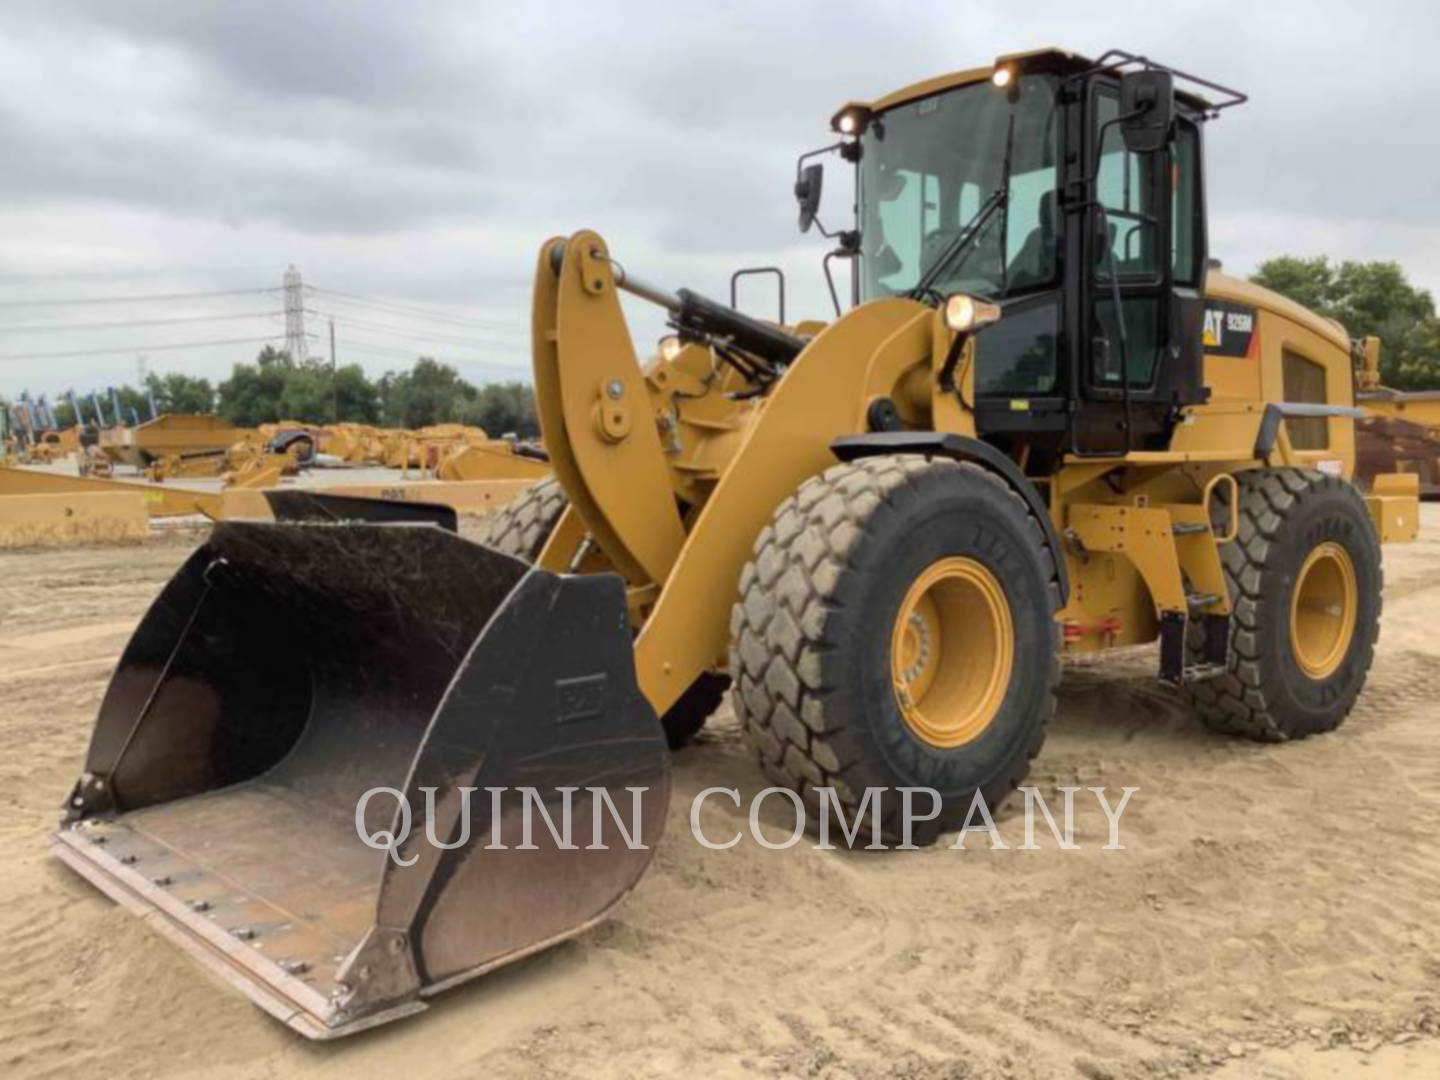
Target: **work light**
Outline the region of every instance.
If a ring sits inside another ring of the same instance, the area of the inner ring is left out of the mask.
[[[976,298],[967,294],[957,293],[947,298],[945,306],[945,318],[947,326],[957,333],[969,333],[998,321],[1002,313],[1001,307],[997,304]]]

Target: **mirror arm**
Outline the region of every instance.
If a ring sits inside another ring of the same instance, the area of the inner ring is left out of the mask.
[[[842,309],[831,271],[830,264],[833,259],[851,259],[853,268],[860,255],[859,249],[860,235],[858,230],[843,231],[833,234],[839,238],[839,244],[822,258],[822,267],[837,318],[842,315]]]

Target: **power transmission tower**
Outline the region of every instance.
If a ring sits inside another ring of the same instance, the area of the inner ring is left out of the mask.
[[[293,363],[304,363],[308,358],[307,339],[304,327],[304,311],[303,284],[300,272],[291,264],[283,276],[284,303],[286,326],[286,349]]]

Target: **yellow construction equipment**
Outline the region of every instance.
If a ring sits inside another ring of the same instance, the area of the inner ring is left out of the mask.
[[[327,436],[329,429],[314,427],[298,421],[285,421],[263,424],[254,429],[221,428],[219,418],[214,418],[216,432],[222,431],[234,437],[231,442],[219,445],[205,445],[147,457],[146,477],[157,484],[174,479],[224,478],[226,486],[248,487],[273,485],[283,476],[293,476],[316,459],[318,446]],[[347,431],[341,438],[347,451],[353,450],[354,445]],[[135,430],[137,435],[145,431],[143,426]]]
[[[246,429],[236,427],[218,416],[210,414],[174,414],[166,413],[133,427],[115,426],[99,432],[99,448],[112,462],[142,469],[163,458],[174,456],[221,452],[248,434]]]
[[[1415,474],[1421,495],[1440,496],[1440,391],[1400,391],[1381,385],[1379,361],[1380,340],[1367,336],[1355,345],[1357,400],[1367,414],[1357,423],[1357,454],[1356,481],[1369,490],[1381,483],[1393,484],[1393,474]]]
[[[461,480],[404,480],[379,483],[343,483],[327,484],[322,487],[290,488],[330,495],[377,500],[403,504],[409,502],[424,503],[449,507],[458,514],[487,515],[513,501],[537,482],[531,478],[502,477],[491,479]],[[226,520],[238,519],[265,520],[272,517],[267,498],[274,485],[251,484],[228,487],[222,494],[220,517]]]
[[[392,430],[383,432],[381,462],[388,467],[407,471],[413,469],[435,471],[444,456],[457,448],[465,446],[484,446],[490,443],[488,435],[478,427],[452,423],[425,426],[414,430]]]
[[[108,494],[131,493],[142,501],[150,518],[198,515],[217,518],[222,510],[219,492],[211,492],[174,484],[164,485],[94,476],[70,476],[51,471],[44,471],[22,468],[0,468],[0,520],[6,516],[8,506],[19,506],[19,502],[11,503],[8,496],[28,496],[59,495],[73,497],[80,493]]]
[[[505,440],[492,440],[482,443],[461,444],[443,453],[435,470],[436,479],[444,481],[463,481],[525,479],[538,480],[550,475],[548,459],[536,449],[517,445]]]
[[[79,450],[79,428],[73,427],[65,429],[46,431],[38,434],[34,443],[28,448],[23,457],[23,462],[31,464],[52,464],[65,458]]]
[[[384,431],[370,425],[351,423],[338,423],[319,429],[319,440],[318,451],[349,464],[377,464],[382,461]]]
[[[828,322],[766,322],[684,289],[674,294],[638,279],[591,230],[545,241],[536,264],[532,335],[536,401],[553,475],[492,518],[482,546],[432,524],[368,523],[369,502],[318,506],[308,523],[221,523],[141,622],[109,689],[54,851],[292,1027],[316,1038],[348,1033],[420,1009],[430,994],[579,932],[620,900],[651,859],[668,801],[668,749],[699,728],[726,684],[760,769],[811,807],[834,804],[860,829],[869,810],[885,835],[925,843],[963,823],[978,793],[994,807],[1025,775],[1054,712],[1061,654],[1159,641],[1157,671],[1211,728],[1269,741],[1333,730],[1356,702],[1374,654],[1381,598],[1381,541],[1412,533],[1416,497],[1402,485],[1364,498],[1355,488],[1351,342],[1335,324],[1209,267],[1201,129],[1244,96],[1124,52],[1087,58],[1045,49],[844,106],[832,120],[838,156],[857,174],[856,222],[826,233],[849,264],[853,308]],[[621,312],[621,291],[664,306],[676,332],[642,365]],[[816,224],[824,169],[815,152],[796,165],[802,229]],[[573,802],[582,842],[544,828],[517,842],[532,803],[558,822]],[[934,815],[911,822],[901,788],[934,791]],[[611,817],[590,810],[631,806],[638,847],[622,841]],[[392,841],[387,852],[362,844],[356,827]],[[428,802],[429,838],[407,815]]]
[[[399,469],[407,475],[414,468],[433,474],[436,479],[459,481],[540,479],[549,473],[542,451],[517,442],[490,439],[482,429],[458,424],[436,425],[412,431],[377,428],[361,424],[309,425],[296,421],[282,421],[246,431],[229,447],[196,449],[152,458],[146,473],[153,481],[224,476],[228,486],[256,486],[256,476],[272,474],[278,465],[281,475],[295,475],[303,467],[321,463],[335,467],[371,464]]]
[[[83,543],[107,543],[143,539],[149,533],[149,521],[143,496],[135,491],[78,491],[65,494],[6,495],[0,498],[0,548],[63,545]]]

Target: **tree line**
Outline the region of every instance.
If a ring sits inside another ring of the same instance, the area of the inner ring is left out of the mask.
[[[1381,380],[1384,385],[1401,390],[1440,389],[1440,320],[1430,291],[1413,286],[1398,263],[1386,261],[1332,263],[1327,257],[1302,258],[1288,255],[1266,260],[1250,279],[1342,324],[1353,339],[1371,335],[1381,337]]]
[[[455,368],[429,357],[420,357],[408,371],[388,372],[372,381],[358,363],[338,367],[333,373],[328,363],[316,361],[295,362],[285,351],[266,345],[252,363],[235,364],[230,377],[213,385],[210,380],[178,373],[150,374],[141,388],[127,385],[115,388],[124,421],[150,417],[152,404],[156,413],[217,413],[233,424],[246,428],[288,419],[313,424],[351,422],[412,429],[439,423],[463,423],[480,427],[495,437],[511,432],[525,438],[539,435],[530,385],[515,380],[475,386],[461,377]],[[67,427],[76,419],[68,402],[54,407],[58,423]],[[99,398],[108,421],[114,421],[109,393]],[[87,397],[79,401],[87,422],[95,417]]]

